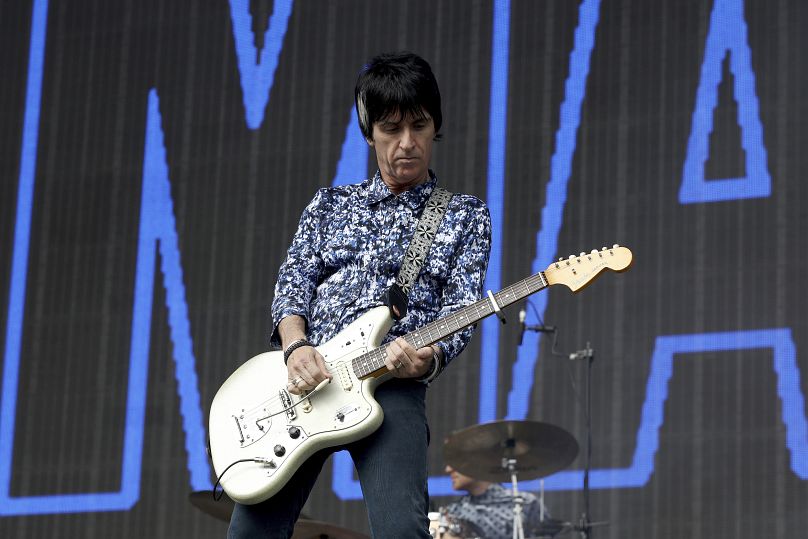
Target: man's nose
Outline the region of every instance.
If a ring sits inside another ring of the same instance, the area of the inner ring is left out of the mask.
[[[408,128],[402,129],[402,134],[401,138],[400,143],[401,148],[405,149],[409,149],[413,148],[415,144],[415,140],[412,131]]]

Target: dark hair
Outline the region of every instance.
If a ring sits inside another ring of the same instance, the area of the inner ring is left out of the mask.
[[[408,52],[398,52],[381,54],[371,59],[360,72],[355,89],[355,103],[361,132],[367,140],[372,139],[373,123],[383,121],[394,115],[411,116],[415,118],[425,118],[424,111],[432,118],[435,130],[435,141],[441,137],[438,133],[442,123],[440,96],[438,84],[428,63],[418,55]]]

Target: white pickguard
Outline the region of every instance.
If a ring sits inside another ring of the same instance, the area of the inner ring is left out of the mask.
[[[383,412],[372,394],[384,377],[359,380],[351,367],[351,359],[379,346],[392,324],[387,307],[377,307],[362,316],[329,341],[317,348],[334,374],[332,381],[307,400],[286,392],[287,372],[281,351],[263,353],[247,361],[229,377],[216,394],[211,406],[209,423],[211,455],[217,477],[232,463],[242,459],[259,459],[264,462],[243,462],[233,465],[221,479],[222,487],[233,500],[246,504],[257,503],[270,497],[282,488],[304,461],[320,449],[340,445],[363,438],[377,429],[383,420]],[[297,403],[291,411],[283,410]]]

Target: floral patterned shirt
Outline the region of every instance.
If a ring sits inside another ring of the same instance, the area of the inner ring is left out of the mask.
[[[370,308],[383,304],[384,294],[395,280],[417,223],[437,180],[430,170],[430,179],[396,196],[387,188],[378,171],[374,177],[359,184],[319,189],[304,211],[286,258],[279,271],[272,308],[273,328],[271,343],[279,345],[278,323],[287,316],[300,315],[307,321],[307,338],[317,345],[327,341]],[[407,315],[393,325],[384,342],[388,342],[480,299],[489,257],[491,237],[490,217],[486,204],[471,195],[455,194],[451,199],[420,273],[410,292]],[[444,353],[444,366],[463,350],[471,338],[473,328],[468,328],[438,343]]]

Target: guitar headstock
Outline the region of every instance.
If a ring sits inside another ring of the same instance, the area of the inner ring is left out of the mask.
[[[544,273],[549,284],[564,284],[573,292],[578,292],[589,284],[606,268],[616,272],[622,272],[628,269],[634,257],[629,249],[615,244],[612,248],[603,247],[600,251],[594,249],[589,253],[582,253],[577,256],[571,255],[567,258],[561,258],[546,269]]]

